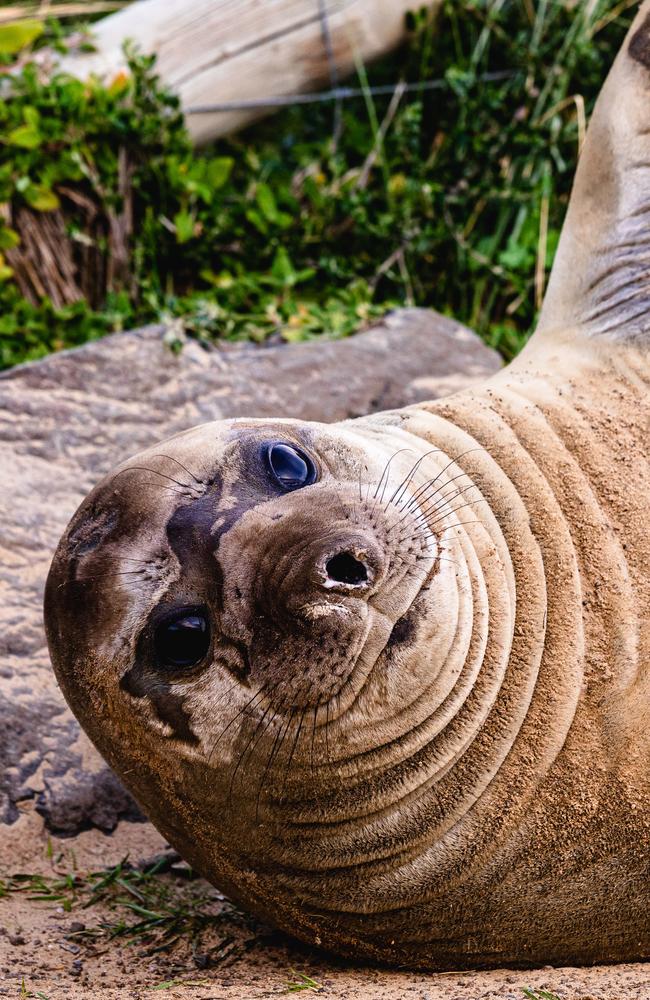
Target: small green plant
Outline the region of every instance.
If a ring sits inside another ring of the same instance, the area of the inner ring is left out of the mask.
[[[340,129],[334,137],[330,105],[298,106],[198,154],[192,150],[176,101],[157,81],[152,60],[130,53],[128,71],[103,86],[37,70],[28,47],[62,42],[58,22],[27,24],[22,37],[0,47],[0,83],[7,98],[0,106],[0,368],[154,319],[170,323],[175,343],[188,335],[202,339],[307,339],[323,335],[348,336],[394,305],[429,305],[472,326],[507,359],[519,350],[534,325],[557,242],[588,115],[631,18],[632,0],[566,0],[536,4],[523,0],[444,0],[435,23],[426,10],[411,18],[408,44],[367,71],[358,66],[362,97],[344,103]],[[393,89],[399,81],[435,88],[372,96],[375,84]]]
[[[316,992],[320,991],[323,987],[311,977],[304,973],[296,972],[293,968],[290,971],[294,979],[287,981],[287,992],[290,993],[310,990]]]
[[[32,998],[32,1000],[49,1000],[49,997],[41,991],[37,991],[33,992],[28,989],[25,982],[24,976],[21,981],[21,985],[19,995],[22,998]]]
[[[215,898],[206,888],[193,886],[191,870],[183,866],[174,871],[175,879],[182,878],[185,884],[180,887],[164,876],[167,861],[164,857],[143,869],[132,867],[126,859],[111,868],[83,874],[75,870],[52,875],[20,873],[0,879],[0,897],[19,892],[35,903],[54,904],[67,912],[88,910],[99,903],[103,904],[102,915],[107,909],[112,916],[103,916],[96,926],[73,931],[67,936],[79,944],[104,939],[121,939],[128,944],[137,944],[148,954],[166,951],[182,938],[196,944],[208,929],[219,930],[227,921],[232,927],[233,918],[247,928],[247,918],[228,907],[224,910],[219,897],[216,913],[213,905]],[[222,960],[234,951],[235,943],[228,935],[222,945],[217,947],[217,960]]]
[[[522,988],[523,995],[529,1000],[561,1000],[556,994],[541,988],[535,989],[527,987],[528,988]]]

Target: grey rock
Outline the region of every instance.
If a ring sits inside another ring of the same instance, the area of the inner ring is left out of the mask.
[[[51,669],[42,626],[42,595],[50,560],[65,525],[92,484],[122,458],[192,425],[214,419],[238,416],[285,416],[332,421],[446,395],[496,371],[500,358],[465,327],[429,311],[412,309],[389,314],[379,325],[350,339],[262,347],[231,344],[209,349],[191,341],[176,355],[164,343],[164,329],[158,326],[121,334],[14,369],[0,376],[0,629],[0,823],[12,823],[18,816],[18,802],[32,798],[50,830],[68,836],[93,825],[109,832],[121,818],[139,819],[137,807],[87,740],[64,703]]]

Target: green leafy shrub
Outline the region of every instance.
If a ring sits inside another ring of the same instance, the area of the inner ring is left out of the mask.
[[[362,96],[344,103],[340,135],[334,140],[331,104],[295,107],[198,155],[190,146],[175,99],[159,86],[150,60],[131,54],[129,75],[119,75],[108,87],[45,74],[23,55],[21,70],[0,75],[8,99],[0,107],[0,360],[4,366],[149,320],[166,319],[180,340],[186,333],[202,338],[296,339],[349,334],[391,306],[410,303],[431,306],[469,324],[508,358],[518,351],[533,326],[564,214],[586,119],[631,17],[624,4],[539,0],[446,0],[435,25],[424,12],[413,19],[409,44],[367,72],[358,67]],[[435,88],[373,98],[368,87],[439,80]],[[38,250],[53,244],[64,247],[50,281]]]

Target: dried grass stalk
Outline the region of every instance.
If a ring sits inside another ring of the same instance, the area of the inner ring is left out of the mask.
[[[80,187],[62,185],[57,191],[61,204],[58,210],[46,212],[37,211],[22,205],[4,204],[0,209],[4,222],[18,233],[21,243],[5,252],[6,261],[14,270],[15,278],[22,295],[35,306],[47,296],[55,307],[60,308],[85,298],[93,308],[102,308],[108,292],[125,289],[134,290],[130,268],[131,239],[133,231],[133,191],[132,182],[134,167],[123,147],[118,153],[118,179],[119,209],[114,209],[102,192],[84,190]]]

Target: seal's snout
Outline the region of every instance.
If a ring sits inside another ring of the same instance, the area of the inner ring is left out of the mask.
[[[316,568],[315,581],[319,589],[341,593],[349,593],[359,597],[369,594],[381,573],[382,563],[381,553],[368,540],[347,538],[329,546],[316,557]]]
[[[378,539],[367,533],[346,530],[346,526],[339,525],[328,532],[324,538],[316,538],[310,546],[296,546],[287,557],[296,568],[296,576],[300,578],[299,591],[313,594],[316,599],[339,594],[364,601],[368,601],[384,577],[387,558]]]

